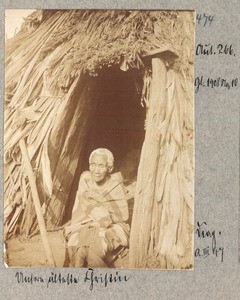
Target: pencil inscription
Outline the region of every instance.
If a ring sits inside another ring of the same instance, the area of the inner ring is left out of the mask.
[[[219,246],[217,242],[217,237],[219,237],[222,235],[221,231],[218,231],[214,229],[210,229],[208,226],[207,222],[199,222],[198,220],[197,224],[197,228],[195,232],[196,235],[198,240],[204,241],[204,244],[204,245],[195,249],[195,257],[206,258],[211,255],[214,255],[216,258],[220,256],[221,262],[223,262],[224,256],[224,248],[223,246]],[[205,244],[206,241],[207,244]]]

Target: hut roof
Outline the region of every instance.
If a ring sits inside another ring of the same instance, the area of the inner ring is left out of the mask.
[[[10,54],[9,45],[14,45],[15,51],[17,47],[25,47],[30,42],[39,40],[41,49],[38,59],[42,60],[55,50],[58,46],[62,47],[61,59],[58,72],[58,78],[60,82],[66,80],[67,77],[76,77],[82,70],[87,71],[92,75],[96,75],[99,69],[105,66],[109,67],[114,64],[120,64],[123,60],[130,67],[140,67],[142,64],[142,58],[149,53],[163,47],[169,48],[174,52],[179,54],[179,62],[175,64],[176,68],[182,69],[184,65],[187,66],[186,61],[192,63],[192,53],[188,53],[191,48],[188,44],[192,42],[193,31],[193,14],[182,11],[141,11],[119,10],[45,10],[34,12],[31,16],[26,19],[22,29],[15,38],[10,40],[7,44],[7,58]],[[44,43],[41,44],[42,39],[41,32],[44,28],[50,32],[48,38],[44,38]],[[26,38],[26,31],[28,35],[26,41],[23,40]]]

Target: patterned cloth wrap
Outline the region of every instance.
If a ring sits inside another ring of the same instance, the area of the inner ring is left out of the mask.
[[[94,251],[101,257],[104,258],[108,252],[118,248],[119,245],[128,246],[129,240],[129,233],[130,229],[128,224],[126,223],[128,219],[128,206],[126,198],[126,194],[123,183],[123,179],[120,172],[110,175],[106,183],[101,188],[96,185],[91,178],[89,170],[82,173],[80,180],[75,202],[72,213],[71,224],[65,228],[65,235],[67,239],[67,247],[76,250],[81,247],[95,247]],[[101,249],[95,249],[100,246]]]

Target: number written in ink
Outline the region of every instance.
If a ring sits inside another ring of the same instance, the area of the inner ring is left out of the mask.
[[[227,45],[219,44],[218,44],[217,48],[219,52],[219,54],[220,54],[234,55],[235,57],[235,55],[232,44],[230,46],[226,44]]]
[[[206,14],[206,13],[202,14],[197,14],[196,19],[198,23],[198,25],[203,25],[204,28],[207,24],[208,25],[210,26],[214,19],[214,16]]]

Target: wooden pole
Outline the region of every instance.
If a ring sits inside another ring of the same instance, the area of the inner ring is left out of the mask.
[[[56,267],[56,266],[47,235],[47,232],[41,208],[41,206],[38,193],[34,175],[31,164],[28,152],[26,147],[25,142],[22,138],[19,143],[22,154],[23,162],[24,160],[27,175],[29,179],[31,189],[32,193],[33,201],[36,213],[41,236],[48,262],[49,263],[51,267]]]
[[[143,144],[139,167],[138,170],[137,183],[135,195],[130,241],[129,262],[131,267],[135,268],[141,265],[142,261],[149,253],[149,249],[151,241],[151,237],[156,229],[156,226],[161,226],[158,223],[159,220],[154,220],[155,195],[156,182],[160,152],[160,147],[159,126],[163,121],[165,117],[166,107],[166,79],[167,73],[166,66],[163,60],[157,56],[152,59],[152,75],[149,100],[149,109],[147,115],[147,123],[145,139]],[[157,223],[154,229],[151,227],[153,222]]]

